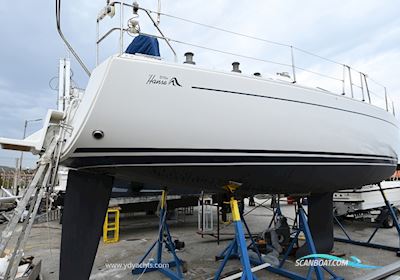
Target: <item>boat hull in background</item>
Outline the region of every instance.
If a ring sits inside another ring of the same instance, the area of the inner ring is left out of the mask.
[[[74,129],[65,144],[61,160],[63,165],[129,180],[159,184],[175,188],[199,190],[203,189],[216,190],[231,180],[243,183],[243,191],[258,193],[292,193],[327,192],[379,182],[391,176],[396,169],[399,138],[399,127],[395,118],[386,111],[366,103],[343,96],[297,85],[234,73],[225,73],[206,70],[190,65],[170,64],[159,60],[131,55],[109,58],[94,71],[82,101],[75,112],[70,124]],[[98,140],[92,135],[95,131],[104,133]]]

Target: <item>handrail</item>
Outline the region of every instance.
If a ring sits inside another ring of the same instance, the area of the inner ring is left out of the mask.
[[[175,62],[177,62],[177,54],[172,46],[169,41],[159,27],[156,21],[155,22],[148,10],[140,7],[136,4],[129,4],[122,1],[113,1],[107,5],[114,6],[116,4],[120,6],[120,27],[114,27],[110,29],[100,38],[99,29],[99,24],[102,18],[97,18],[97,26],[96,31],[97,29],[96,52],[96,65],[98,65],[99,59],[99,44],[114,31],[119,30],[120,32],[120,44],[119,49],[120,47],[119,53],[122,54],[123,52],[123,43],[124,45],[123,36],[123,32],[128,30],[123,28],[124,12],[123,7],[128,7],[139,10],[144,11],[152,22],[154,26],[157,30],[161,36],[157,37],[165,41],[168,46],[173,53]]]
[[[96,44],[99,44],[100,43],[113,32],[116,31],[120,30],[120,28],[119,27],[116,27],[109,29],[105,34],[96,41]],[[125,32],[125,29],[124,30]]]
[[[60,18],[61,10],[61,0],[56,0],[56,16],[57,30],[61,38],[64,42],[67,47],[74,56],[83,69],[90,78],[91,73],[88,68],[79,56],[75,51],[66,38],[61,30],[61,22]]]
[[[158,25],[151,16],[149,12],[145,9],[139,7],[140,10],[145,11],[145,13],[146,13],[153,23],[155,27],[161,35],[162,37],[170,48],[174,55],[175,61],[176,63],[177,61],[177,55],[175,51],[170,43],[161,30],[158,26]],[[132,5],[126,4],[126,6],[130,6]]]

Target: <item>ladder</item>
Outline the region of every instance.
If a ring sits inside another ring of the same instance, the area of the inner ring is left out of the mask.
[[[119,224],[120,208],[118,207],[109,207],[107,211],[104,224],[103,227],[103,242],[107,244],[111,243],[115,243],[119,241]],[[110,232],[114,233],[113,234],[110,238],[108,234]]]
[[[6,271],[3,280],[13,280],[15,278],[19,264],[23,255],[23,249],[28,238],[37,212],[42,198],[49,183],[53,168],[52,163],[55,155],[53,155],[58,143],[58,137],[54,137],[47,148],[45,152],[39,159],[37,171],[25,193],[14,210],[13,216],[9,221],[5,230],[1,233],[0,242],[0,255],[2,255],[9,244],[11,252]],[[22,228],[20,231],[16,231],[18,224],[18,222],[21,218],[28,205],[29,205],[28,214],[22,224]],[[10,245],[12,238],[15,244]]]

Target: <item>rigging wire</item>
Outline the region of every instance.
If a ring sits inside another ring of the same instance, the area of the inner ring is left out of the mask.
[[[289,48],[292,48],[298,51],[321,59],[340,66],[343,66],[344,64],[322,56],[312,53],[308,51],[291,45],[278,42],[257,37],[226,29],[202,23],[188,19],[149,9],[145,8],[141,8],[152,14],[160,15],[179,20],[200,26],[231,34],[259,41],[266,43]],[[323,77],[338,81],[343,81],[341,79],[296,66],[284,63],[280,63],[275,61],[267,60],[249,56],[236,54],[231,52],[224,51],[216,49],[195,44],[189,43],[174,39],[170,38],[165,38],[166,40],[171,41],[177,43],[200,48],[225,54],[236,56],[248,59],[255,60],[282,66],[289,67],[293,67],[300,70]]]
[[[231,34],[263,42],[275,45],[282,46],[295,49],[296,50],[312,56],[314,56],[332,63],[335,64],[343,66],[343,63],[338,62],[328,58],[312,53],[309,51],[291,45],[278,42],[257,37],[226,29],[206,24],[195,21],[180,17],[160,12],[158,12],[148,9],[142,8],[148,11],[150,13],[157,14],[183,21],[193,24],[212,29]]]
[[[238,54],[231,52],[220,50],[208,47],[195,44],[189,43],[174,39],[169,38],[165,38],[168,40],[173,42],[190,46],[204,49],[212,51],[230,55],[236,56],[248,59],[260,61],[278,65],[289,67],[291,67],[291,65],[289,64],[282,63],[264,59],[254,57],[245,55]],[[145,34],[148,35],[150,34]]]
[[[160,12],[159,14],[163,16],[164,16],[180,20],[197,25],[201,26],[220,31],[248,38],[261,41],[272,44],[288,47],[290,47],[290,45],[285,44],[260,38],[254,36],[248,35],[241,33],[210,25],[183,18]],[[148,11],[150,13],[157,14],[159,13],[152,10],[144,8],[141,8]]]

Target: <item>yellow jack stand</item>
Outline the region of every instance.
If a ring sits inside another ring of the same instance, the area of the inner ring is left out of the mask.
[[[103,227],[103,242],[107,244],[111,243],[115,243],[119,241],[119,226],[120,208],[118,207],[109,207],[107,211],[104,224]],[[109,232],[113,233],[112,237],[109,237]]]
[[[257,278],[253,273],[253,271],[250,262],[243,226],[239,210],[238,203],[234,196],[234,191],[242,184],[231,182],[230,184],[224,187],[227,191],[231,193],[230,205],[232,214],[232,219],[234,224],[235,230],[235,237],[232,241],[219,257],[224,259],[214,277],[214,280],[219,280],[224,268],[228,261],[232,256],[238,257],[241,263],[243,271],[241,275],[241,280],[256,280]]]
[[[139,266],[133,269],[131,273],[135,275],[138,274],[142,275],[147,272],[158,271],[160,272],[170,279],[175,280],[183,280],[183,270],[184,262],[177,256],[176,251],[175,245],[172,239],[166,219],[167,209],[167,193],[165,190],[162,192],[161,201],[160,216],[158,238],[150,247],[145,254],[137,264],[139,264]],[[167,249],[172,256],[174,260],[168,262],[162,261],[162,255],[164,248]],[[146,263],[144,262],[149,255],[156,246],[157,253],[156,260],[150,260]],[[176,267],[176,271],[171,270],[172,267]]]

